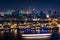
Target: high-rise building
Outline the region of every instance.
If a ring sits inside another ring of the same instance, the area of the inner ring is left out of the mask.
[[[6,11],[7,13],[5,14],[12,14],[12,12],[16,11],[14,10],[8,10]]]
[[[49,17],[50,16],[52,15],[51,10],[48,10]]]
[[[46,13],[45,13],[42,11],[41,10],[40,17],[42,18],[46,18]]]

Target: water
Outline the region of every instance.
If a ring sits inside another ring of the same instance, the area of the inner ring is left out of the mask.
[[[3,31],[0,31],[0,40],[18,40],[19,39],[20,40],[22,38],[20,34],[17,34],[17,31],[15,30],[15,31],[3,30]],[[19,35],[19,36],[18,36]],[[20,39],[19,38],[20,38]]]
[[[18,33],[16,29],[13,30],[9,30],[11,31],[7,30],[6,31],[4,30],[0,30],[0,40],[19,40],[19,37],[20,39],[23,38],[20,33],[22,32],[18,31]],[[53,30],[48,30],[48,33],[45,29],[46,33],[43,31],[42,30],[43,33],[42,34],[48,34],[53,32]],[[50,40],[47,38],[48,39],[43,39],[39,38],[40,39],[23,39],[26,40]],[[42,33],[38,33],[40,34]],[[40,29],[40,31],[41,31],[41,30]]]

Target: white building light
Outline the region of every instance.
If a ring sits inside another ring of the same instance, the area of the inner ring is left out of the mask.
[[[49,18],[49,15],[46,15],[47,18]]]

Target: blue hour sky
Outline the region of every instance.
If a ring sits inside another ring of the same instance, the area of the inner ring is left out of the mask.
[[[26,9],[30,8],[33,9],[33,8],[41,10],[47,10],[52,9],[56,9],[60,10],[60,0],[0,0],[0,10],[1,10],[14,9]]]

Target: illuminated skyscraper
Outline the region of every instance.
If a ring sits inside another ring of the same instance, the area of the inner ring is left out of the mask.
[[[51,10],[48,10],[49,17],[50,16],[52,15]]]

